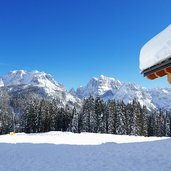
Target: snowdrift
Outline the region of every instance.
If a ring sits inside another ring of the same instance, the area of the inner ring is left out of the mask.
[[[52,171],[56,170],[63,171],[96,171],[94,170],[103,171],[115,171],[113,170],[122,171],[144,171],[148,170],[153,171],[170,170],[171,166],[171,149],[170,151],[171,142],[171,138],[163,138],[151,137],[147,138],[143,137],[127,136],[118,135],[98,134],[83,133],[79,134],[56,132],[49,132],[51,133],[31,134],[16,134],[13,136],[6,135],[0,136],[0,156],[1,160],[0,169],[2,171],[41,171]]]
[[[170,58],[171,58],[171,23],[170,25],[157,35],[145,44],[142,48],[140,54],[140,70],[143,71],[155,65],[160,63],[161,62]]]

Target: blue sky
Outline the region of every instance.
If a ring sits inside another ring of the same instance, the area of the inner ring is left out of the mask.
[[[167,87],[168,85],[165,78],[154,81],[150,81],[140,75],[139,66],[139,56],[140,48],[151,38],[171,23],[171,0],[142,0],[140,1],[134,0],[60,0],[8,0],[4,1],[0,1],[0,76],[12,70],[20,69],[31,70],[37,70],[44,71],[53,75],[56,80],[62,83],[69,89],[81,85],[85,85],[91,77],[96,76],[97,78],[101,74],[116,78],[124,82],[132,82],[147,87]]]

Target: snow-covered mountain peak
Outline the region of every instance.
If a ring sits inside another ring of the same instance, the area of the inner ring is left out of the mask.
[[[122,85],[122,83],[118,80],[117,80],[114,78],[102,75],[101,76],[97,78],[97,80],[101,85],[104,84],[102,85],[106,84],[107,86],[107,84],[114,85]]]
[[[137,99],[143,107],[144,104],[149,110],[150,110],[158,108],[164,108],[168,110],[171,110],[170,102],[171,100],[171,89],[169,88],[164,88],[160,89],[158,88],[152,89],[148,89],[137,85],[133,83],[122,83],[115,79],[102,75],[98,78],[95,77],[90,80],[86,86],[78,88],[74,93],[74,95],[76,94],[79,98],[83,99],[89,97],[91,94],[94,98],[98,96],[102,98],[106,101],[106,100],[113,99],[120,101],[124,101],[126,103],[130,103],[134,100],[132,99]]]
[[[26,71],[24,70],[13,70],[15,71],[10,71],[9,74],[17,75],[21,75],[26,73]]]
[[[78,99],[75,95],[75,97],[68,92],[67,91],[61,83],[56,82],[50,74],[46,74],[45,72],[41,72],[36,70],[34,71],[16,70],[10,72],[4,76],[0,78],[0,86],[9,87],[9,90],[13,92],[14,91],[18,90],[19,87],[20,91],[24,91],[26,89],[33,88],[33,91],[35,87],[38,94],[44,97],[48,97],[55,98],[59,99],[60,102],[58,103],[64,104],[68,103],[68,102],[80,104],[80,99]]]
[[[85,87],[79,87],[76,92],[77,96],[82,99],[86,97],[89,97],[90,95],[95,96],[101,96],[107,92],[111,90],[111,92],[114,88],[118,89],[122,84],[121,82],[113,78],[108,77],[103,75],[101,75],[101,76],[97,78],[98,77],[93,77],[88,83]]]
[[[25,85],[30,85],[43,87],[47,87],[51,89],[53,89],[57,86],[63,87],[53,79],[52,76],[43,72],[35,71],[30,71],[30,72],[22,70],[15,70],[10,72],[6,75],[2,77],[2,80],[5,86],[22,85],[27,84]]]
[[[115,78],[109,77],[104,75],[100,75],[100,77],[96,79],[102,80],[106,80],[117,81]]]
[[[96,97],[98,96],[102,98],[106,101],[106,100],[113,99],[126,102],[124,103],[129,103],[133,101],[133,99],[137,99],[141,104],[147,106],[148,110],[159,108],[164,108],[171,111],[171,104],[170,106],[171,96],[171,88],[161,88],[149,89],[136,85],[132,83],[123,83],[113,78],[102,75],[98,77],[94,77],[90,80],[86,86],[80,86],[77,90],[71,89],[70,92],[67,92],[63,85],[55,81],[51,75],[44,72],[34,71],[17,70],[9,72],[6,76],[0,77],[0,87],[5,87],[11,92],[15,92],[19,90],[24,92],[28,92],[32,91],[37,94],[44,97],[50,97],[59,99],[59,103],[66,104],[69,102],[81,105],[81,100],[90,96]]]

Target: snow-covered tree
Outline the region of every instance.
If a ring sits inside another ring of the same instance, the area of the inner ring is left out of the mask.
[[[117,113],[116,122],[116,134],[123,135],[127,133],[126,126],[126,110],[125,112],[126,107],[124,103],[122,101],[121,103],[117,103],[116,108],[116,115]]]
[[[166,136],[171,136],[171,130],[170,127],[171,129],[171,124],[170,117],[168,112],[166,112],[165,124],[166,132]]]
[[[116,102],[114,100],[110,100],[107,102],[107,106],[106,110],[108,113],[106,114],[110,115],[108,117],[108,133],[112,134],[116,134],[116,116],[117,118],[116,109]]]

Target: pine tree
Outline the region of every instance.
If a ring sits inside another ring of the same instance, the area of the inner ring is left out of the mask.
[[[0,134],[4,134],[9,133],[9,132],[14,130],[13,126],[14,124],[14,120],[15,122],[14,118],[13,111],[12,113],[11,108],[9,108],[10,101],[9,96],[7,92],[1,92],[0,90]]]
[[[84,132],[95,132],[96,125],[95,120],[95,106],[94,99],[91,95],[89,98],[84,100],[82,115],[82,126],[81,131]]]
[[[141,131],[140,135],[144,136],[148,136],[148,121],[149,123],[148,118],[148,111],[146,107],[144,105],[141,110],[141,120],[142,122],[141,127]]]
[[[95,116],[92,117],[93,121],[92,121],[94,125],[94,132],[97,133],[104,133],[105,128],[104,123],[104,104],[103,100],[101,100],[98,96],[95,100],[95,112],[94,112],[91,114]]]
[[[170,117],[168,112],[166,112],[165,125],[166,129],[165,133],[166,131],[166,135],[164,136],[171,136],[171,128],[170,130],[171,126]]]
[[[74,107],[72,112],[73,118],[72,120],[70,132],[71,131],[75,133],[78,133],[79,131],[79,114],[77,112],[75,107]]]
[[[108,133],[112,134],[116,134],[116,116],[117,118],[116,113],[116,102],[114,100],[110,101],[110,99],[107,103],[107,105],[108,111],[107,111],[109,116],[108,117]]]
[[[155,119],[154,132],[155,136],[156,136],[160,137],[165,135],[165,128],[164,117],[162,111],[163,110],[158,110],[160,111],[156,111],[155,114]]]
[[[148,136],[154,136],[155,134],[155,112],[153,112],[155,111],[151,112],[150,116],[149,114],[148,125]]]
[[[124,103],[122,101],[121,103],[117,103],[116,110],[117,117],[116,118],[116,134],[123,135],[127,134],[126,127],[126,110],[125,112],[126,107]]]
[[[139,102],[135,100],[133,100],[133,116],[134,120],[133,123],[134,121],[134,126],[133,135],[138,135],[138,136],[142,135],[142,121],[143,123],[142,119],[141,110],[141,106]]]
[[[104,129],[104,133],[109,133],[109,102],[106,102],[104,105],[104,114],[103,121]]]
[[[126,120],[127,120],[126,124],[127,134],[130,135],[134,135],[134,122],[133,109],[133,105],[129,103],[128,105],[127,103],[126,110]]]

